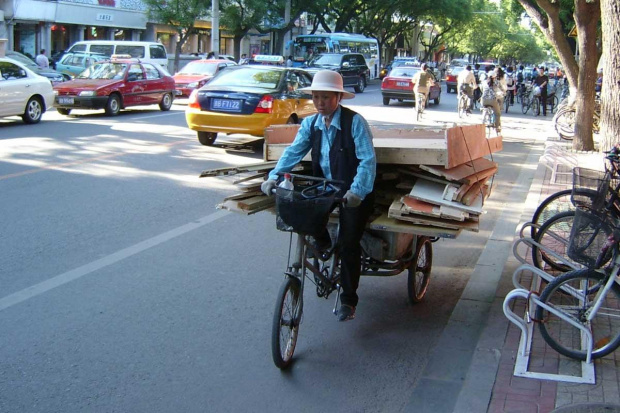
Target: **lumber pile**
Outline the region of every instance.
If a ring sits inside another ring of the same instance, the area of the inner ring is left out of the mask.
[[[440,237],[455,238],[462,230],[478,232],[480,216],[483,212],[484,201],[490,194],[490,183],[498,168],[497,163],[484,157],[502,149],[501,137],[486,139],[483,125],[472,125],[441,129],[429,129],[411,130],[393,129],[373,130],[374,142],[378,160],[377,175],[375,182],[375,213],[369,225],[371,229]],[[234,183],[242,192],[226,198],[217,207],[245,214],[250,214],[269,209],[273,211],[274,199],[260,193],[260,185],[275,165],[284,149],[294,138],[299,125],[284,125],[279,127],[267,128],[265,135],[265,162],[245,166],[204,171],[200,176],[234,176]],[[302,162],[294,173],[309,174],[310,162]]]

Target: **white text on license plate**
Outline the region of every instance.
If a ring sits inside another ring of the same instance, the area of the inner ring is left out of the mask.
[[[241,110],[241,100],[225,99],[218,99],[214,98],[212,101],[212,109],[216,109],[228,111],[235,111],[237,112]]]
[[[396,82],[396,85],[399,86],[403,87],[407,87],[409,86],[409,82]]]
[[[61,104],[73,105],[74,103],[74,98],[72,97],[59,97],[58,99],[58,103]]]

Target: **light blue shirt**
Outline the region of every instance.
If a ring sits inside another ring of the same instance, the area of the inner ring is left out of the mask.
[[[325,177],[332,180],[329,157],[329,153],[338,129],[340,129],[341,108],[340,105],[334,114],[329,128],[326,128],[323,116],[319,114],[305,118],[292,144],[284,151],[275,168],[269,175],[269,179],[277,180],[277,172],[290,172],[312,148],[311,137],[312,133],[310,129],[313,119],[317,118],[313,128],[322,130],[322,135],[319,164]],[[361,115],[357,114],[353,117],[351,132],[354,140],[356,156],[360,161],[350,191],[363,199],[372,191],[376,174],[376,158],[370,129],[366,120]]]

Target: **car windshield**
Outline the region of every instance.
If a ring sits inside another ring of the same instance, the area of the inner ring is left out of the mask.
[[[309,64],[310,65],[329,65],[338,66],[340,63],[342,56],[340,55],[318,55],[312,59]]]
[[[210,87],[215,86],[227,86],[240,87],[261,88],[276,89],[282,76],[286,72],[279,70],[262,70],[257,67],[247,66],[239,70],[230,70],[222,71],[208,84]]]
[[[39,66],[33,61],[27,57],[19,54],[13,53],[11,53],[6,56],[21,63],[26,66],[30,68],[39,68]]]
[[[181,69],[177,74],[190,75],[215,75],[217,68],[217,63],[190,62]]]
[[[129,64],[123,63],[115,63],[108,62],[96,64],[88,68],[76,77],[78,79],[122,79],[127,68]]]
[[[390,73],[390,76],[399,77],[412,77],[420,70],[412,67],[403,66],[402,66],[394,68]]]

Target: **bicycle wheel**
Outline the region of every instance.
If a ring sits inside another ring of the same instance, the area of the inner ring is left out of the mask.
[[[603,299],[602,306],[590,322],[586,321],[586,316],[594,304],[595,295],[604,284],[606,276],[592,269],[585,269],[569,272],[560,276],[547,285],[539,299],[546,304],[551,305],[590,330],[593,336],[592,359],[596,359],[612,353],[620,344],[620,287],[615,283]],[[542,337],[550,346],[561,354],[577,360],[586,360],[587,353],[581,331],[556,315],[539,306],[536,311],[536,319],[541,321],[539,326]]]
[[[504,99],[505,113],[509,113],[508,112],[510,105],[510,93],[507,93]]]
[[[540,101],[538,97],[534,97],[531,104],[532,106],[532,111],[533,115],[537,116],[540,115]]]
[[[466,108],[466,98],[464,94],[462,94],[460,98],[459,98],[457,110],[458,112],[459,118],[463,118],[467,115]]]
[[[551,106],[551,112],[555,114],[557,112],[559,104],[559,100],[557,96],[555,95],[551,96],[553,97],[548,98],[548,101]]]
[[[576,110],[566,107],[561,109],[555,114],[554,121],[556,131],[560,137],[565,140],[572,140],[574,137],[575,111]]]
[[[563,272],[570,271],[571,268],[546,252],[546,250],[550,250],[569,261],[571,261],[566,252],[568,246],[568,242],[574,219],[575,211],[567,211],[555,215],[547,220],[541,227],[533,239],[545,248],[540,248],[536,246],[532,246],[532,259],[535,266],[540,269],[545,270],[545,264],[553,270]],[[560,240],[551,235],[551,233],[560,238]]]
[[[521,101],[522,109],[522,113],[525,114],[527,113],[530,107],[530,99],[525,96],[524,95]]]
[[[559,213],[569,211],[574,211],[575,207],[571,198],[573,191],[572,189],[567,189],[555,193],[547,197],[537,208],[531,220],[532,223],[541,226],[549,219]],[[574,201],[581,206],[588,207],[592,205],[597,196],[597,192],[593,190],[584,188],[575,190]],[[531,231],[531,238],[535,238],[537,232],[536,227],[532,226]]]
[[[409,302],[413,304],[421,302],[425,295],[429,284],[432,264],[432,243],[428,237],[419,237],[416,248],[416,252],[412,261],[408,269],[408,292]]]
[[[301,281],[295,277],[287,276],[279,291],[272,323],[272,340],[271,344],[273,361],[276,366],[281,369],[287,368],[291,363],[297,340],[299,326],[301,319],[303,308],[301,297]]]

